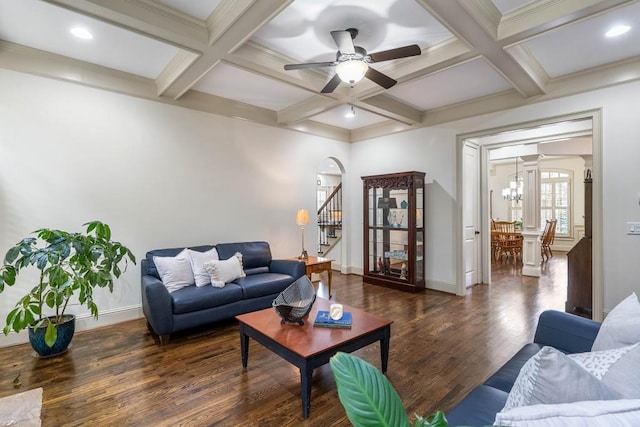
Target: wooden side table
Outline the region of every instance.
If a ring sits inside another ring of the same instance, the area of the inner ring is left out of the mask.
[[[306,274],[309,278],[311,280],[312,273],[319,273],[327,271],[328,275],[328,286],[329,298],[331,298],[331,294],[332,274],[331,264],[332,260],[328,258],[320,257],[310,256],[305,260],[299,260],[305,262],[306,270]]]

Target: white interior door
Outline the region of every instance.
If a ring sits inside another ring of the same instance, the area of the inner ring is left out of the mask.
[[[479,151],[476,145],[465,141],[463,152],[463,220],[465,284],[466,288],[472,286],[479,282],[478,278],[481,277],[480,270],[480,249],[479,216],[480,211],[479,202],[480,187],[479,164]]]

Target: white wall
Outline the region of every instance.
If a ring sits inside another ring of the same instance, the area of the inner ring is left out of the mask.
[[[49,227],[76,230],[86,221],[99,219],[111,225],[114,237],[129,247],[140,260],[149,249],[250,240],[270,241],[273,256],[277,258],[298,256],[301,232],[294,222],[299,207],[315,212],[317,164],[329,155],[349,166],[349,144],[250,123],[62,82],[0,69],[0,91],[3,95],[0,111],[0,255],[36,228]],[[96,299],[101,311],[100,324],[140,316],[139,264],[129,269],[116,285],[114,294],[101,293]],[[0,324],[21,295],[35,283],[27,277],[15,287],[7,289],[0,296]],[[14,335],[0,335],[0,346],[24,340]],[[311,223],[306,231],[308,240],[317,234],[317,227]],[[92,318],[79,324],[80,329],[99,325]],[[76,306],[69,311],[86,318],[86,311]]]
[[[362,176],[409,171],[420,171],[426,173],[425,200],[426,205],[425,252],[426,279],[428,287],[455,293],[455,251],[453,214],[456,202],[455,131],[445,126],[441,126],[393,135],[353,144],[351,156],[351,172],[347,178],[351,187],[355,189],[349,202],[354,215],[349,218],[352,231],[350,240],[352,265],[359,267],[358,273],[362,273],[363,211]]]
[[[416,169],[424,172],[435,181],[427,186],[426,280],[435,288],[455,287],[455,264],[453,258],[459,247],[459,242],[454,241],[456,222],[455,207],[458,202],[456,191],[455,155],[456,135],[466,134],[584,111],[602,109],[603,174],[602,178],[603,194],[602,216],[603,220],[603,245],[604,306],[607,311],[634,291],[640,295],[640,264],[636,259],[640,251],[640,236],[626,236],[625,225],[626,221],[640,221],[638,166],[640,155],[640,121],[637,117],[640,82],[635,82],[463,120],[362,142],[354,145],[351,158],[352,174],[349,179],[353,186],[358,184],[360,175],[394,172]],[[351,252],[354,265],[362,265],[361,250],[358,245],[362,240],[362,218],[355,216],[351,218],[354,227]],[[354,210],[361,209],[363,196],[354,191],[351,203]]]
[[[112,225],[114,237],[129,246],[140,259],[151,248],[258,239],[269,240],[275,257],[295,256],[299,251],[299,230],[294,221],[295,211],[302,207],[314,211],[317,164],[326,157],[337,157],[345,167],[344,232],[348,237],[343,256],[348,271],[362,272],[362,187],[360,176],[414,170],[426,172],[428,183],[426,187],[426,277],[429,287],[455,292],[456,254],[459,244],[456,240],[456,135],[584,111],[602,108],[603,174],[603,264],[605,309],[609,309],[633,291],[640,293],[639,270],[640,236],[626,236],[625,221],[639,221],[637,165],[640,154],[640,122],[636,116],[640,83],[633,83],[352,144],[273,128],[0,69],[0,89],[4,96],[0,108],[0,252],[40,226],[76,229],[84,222],[97,218]],[[133,267],[121,278],[114,294],[97,297],[105,320],[139,314],[139,267]],[[4,319],[13,302],[32,283],[23,283],[0,296],[0,319]],[[1,347],[16,338],[0,336]],[[318,233],[314,226],[309,226],[307,239]],[[93,327],[98,324],[91,319],[79,327]],[[87,314],[74,306],[75,314]]]

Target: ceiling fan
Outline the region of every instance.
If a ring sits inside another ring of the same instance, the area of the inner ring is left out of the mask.
[[[420,55],[422,50],[415,44],[369,54],[363,47],[353,45],[353,41],[358,34],[358,30],[353,27],[343,31],[331,31],[331,35],[338,48],[335,61],[294,64],[288,64],[284,66],[284,70],[292,70],[308,68],[330,67],[335,66],[336,73],[320,92],[323,93],[332,93],[342,80],[352,85],[365,77],[386,89],[390,88],[395,85],[397,81],[369,66],[369,64],[395,59]]]

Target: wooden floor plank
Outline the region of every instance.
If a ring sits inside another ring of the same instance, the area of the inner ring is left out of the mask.
[[[238,325],[232,320],[175,337],[167,347],[158,347],[157,339],[148,333],[144,319],[77,333],[66,355],[41,360],[34,357],[28,344],[0,349],[0,398],[40,386],[44,389],[42,418],[44,426],[344,426],[350,425],[339,400],[330,367],[326,365],[313,372],[310,419],[303,420],[301,414],[300,381],[297,369],[257,343],[251,342],[248,369],[242,370]],[[556,253],[544,266],[541,279],[520,276],[518,268],[510,264],[494,264],[492,287],[477,285],[464,298],[429,290],[415,294],[364,284],[359,276],[334,273],[332,288],[334,300],[393,319],[388,377],[402,398],[408,414],[429,414],[438,409],[447,410],[490,375],[533,337],[537,316],[545,309],[563,310],[566,295],[566,254]],[[380,369],[380,349],[377,343],[354,352]],[[23,385],[14,389],[12,381],[20,372]],[[326,287],[321,283],[317,294],[326,297]]]

